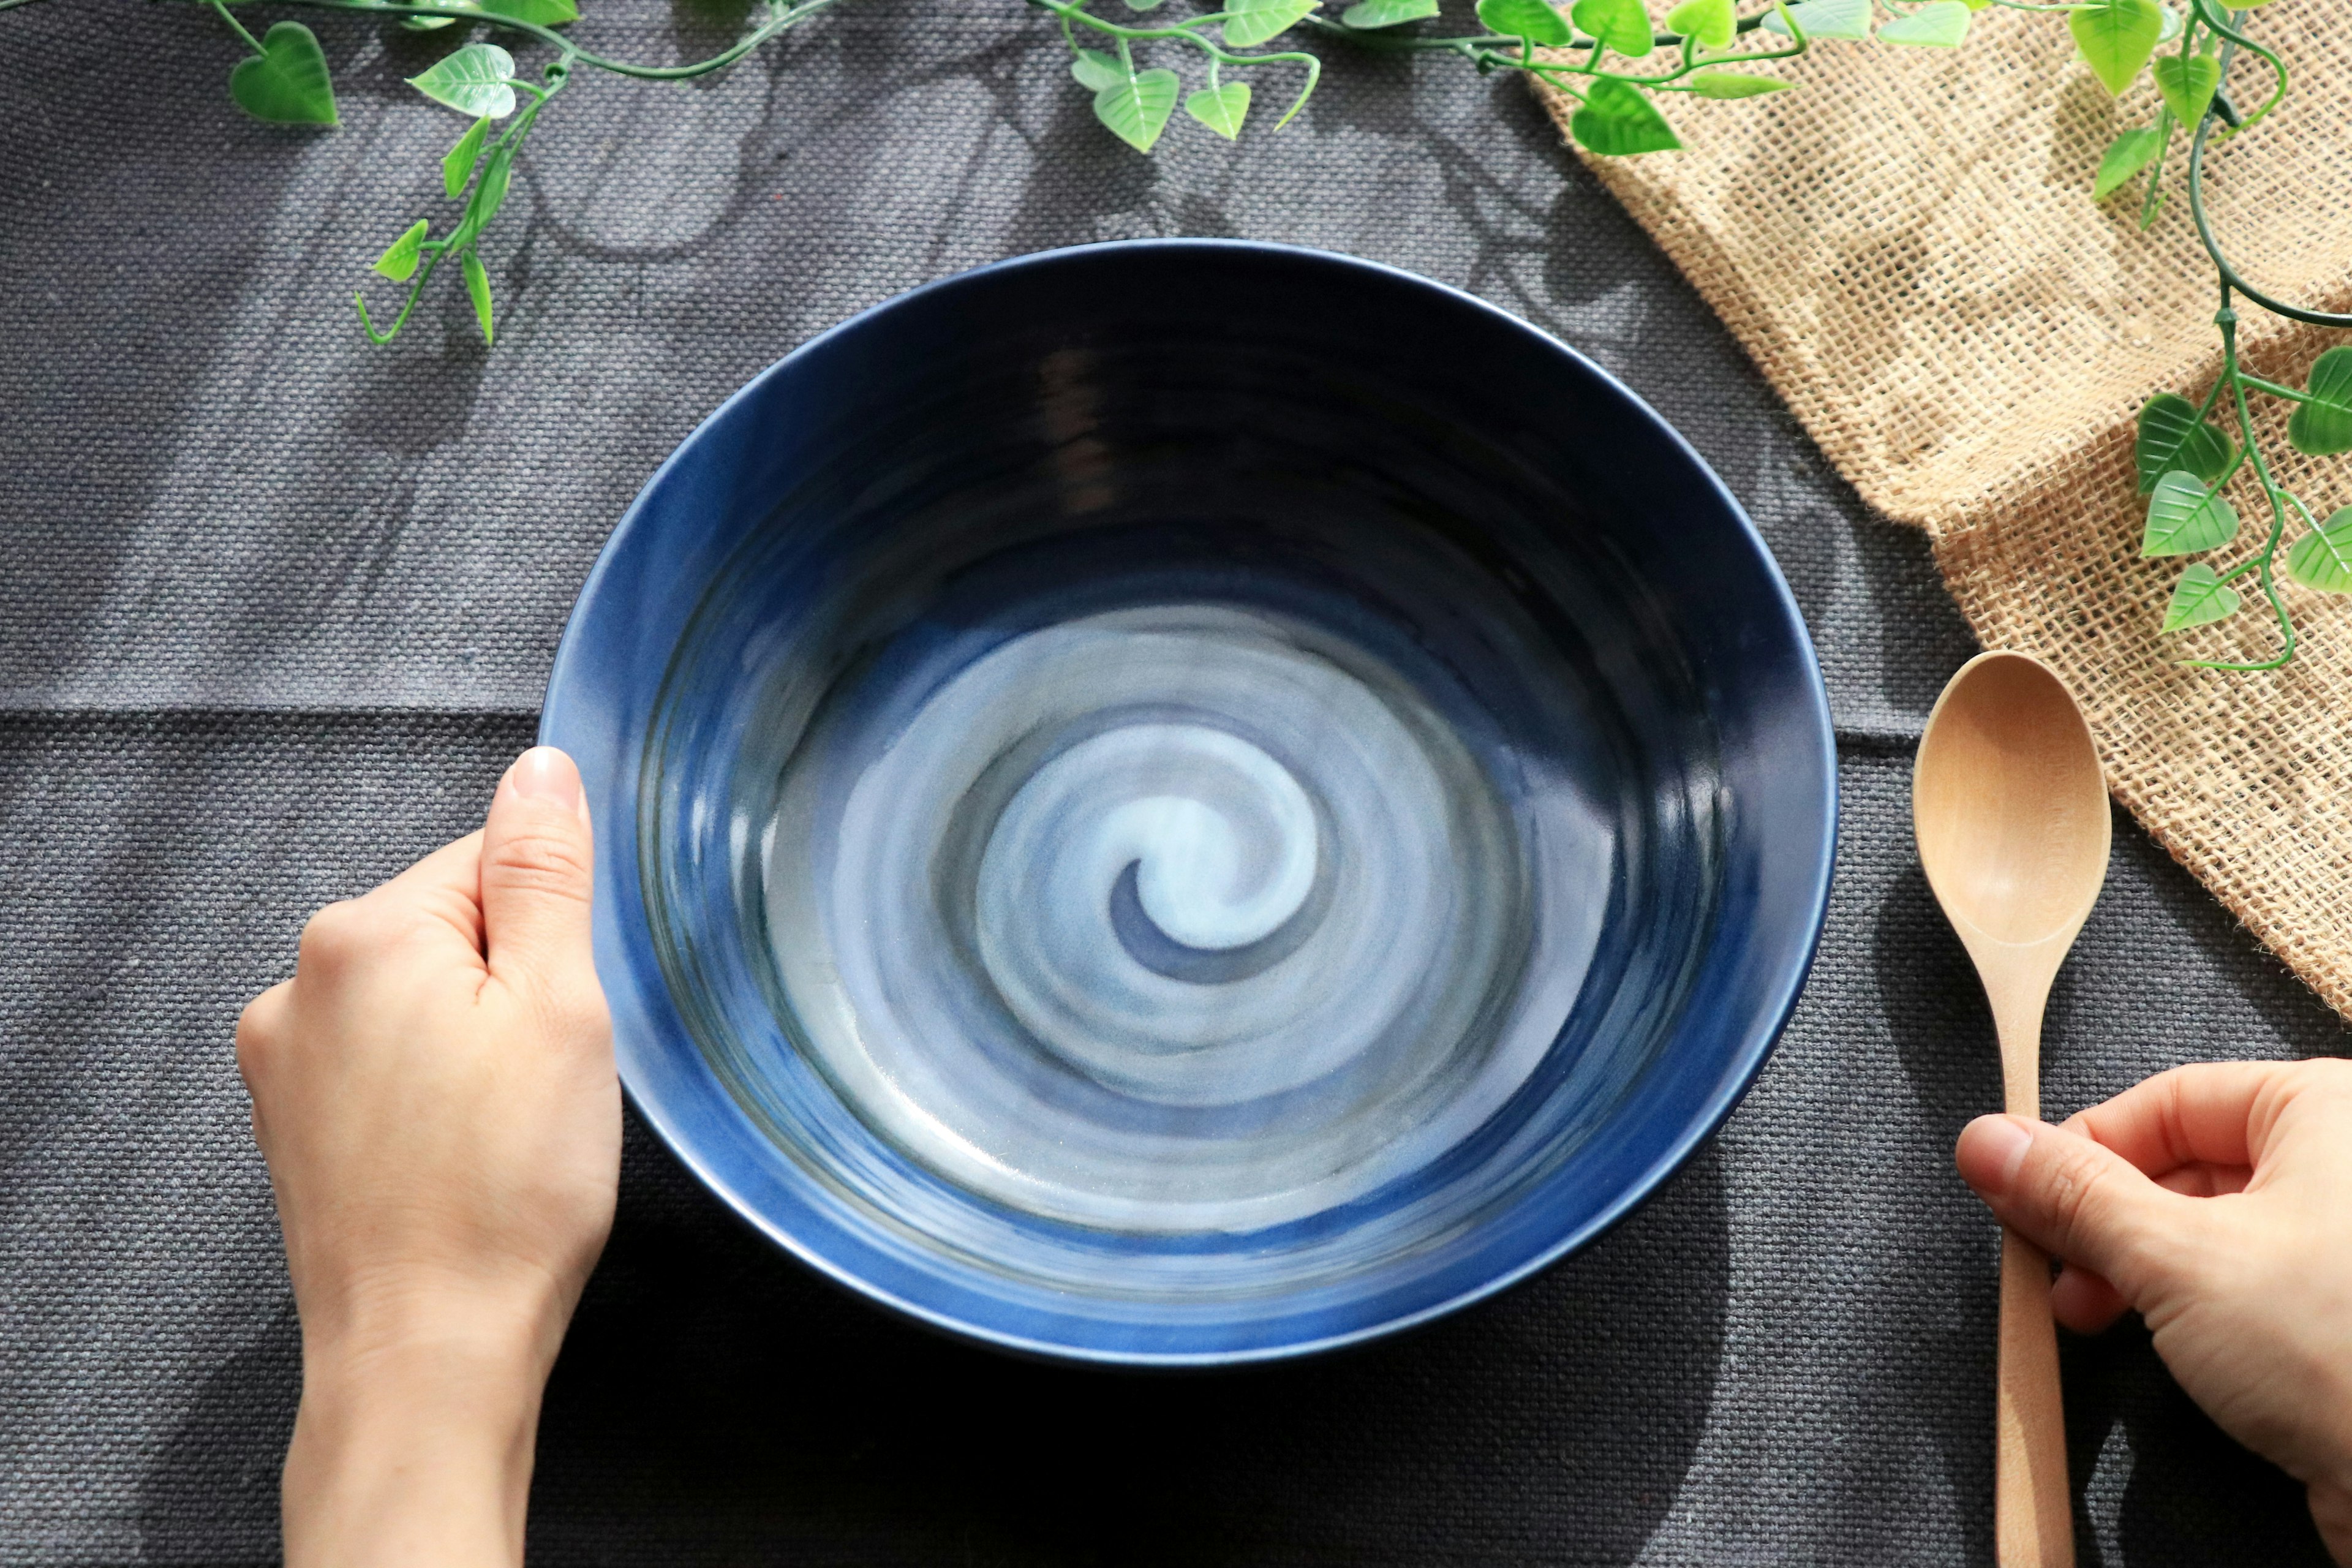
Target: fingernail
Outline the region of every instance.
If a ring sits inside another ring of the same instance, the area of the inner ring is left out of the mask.
[[[2032,1141],[2032,1131],[2022,1119],[2006,1115],[1979,1117],[1969,1125],[1963,1136],[1978,1145],[1978,1151],[1969,1163],[1990,1167],[1995,1173],[1988,1187],[1994,1193],[2004,1193],[2010,1188]]]
[[[537,746],[524,752],[509,771],[509,778],[520,797],[549,802],[577,813],[583,803],[583,785],[576,767],[565,752],[553,747]]]

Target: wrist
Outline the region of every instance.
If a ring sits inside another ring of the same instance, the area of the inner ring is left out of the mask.
[[[338,1567],[499,1568],[519,1563],[540,1402],[563,1321],[547,1304],[499,1295],[447,1294],[305,1324],[303,1394],[283,1478],[286,1548],[289,1568],[331,1563]]]

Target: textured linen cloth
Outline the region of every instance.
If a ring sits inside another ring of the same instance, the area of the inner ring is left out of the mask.
[[[679,89],[583,79],[548,114],[489,251],[501,342],[485,354],[460,294],[436,291],[394,349],[359,341],[347,297],[372,257],[415,216],[439,212],[437,157],[462,126],[400,85],[446,45],[308,13],[336,67],[344,128],[326,136],[253,126],[224,97],[236,47],[205,15],[117,0],[53,0],[0,18],[0,1563],[243,1565],[275,1561],[275,1473],[299,1384],[295,1320],[228,1040],[241,1002],[288,970],[302,918],[476,824],[499,769],[531,739],[541,681],[569,604],[609,527],[659,458],[730,390],[824,325],[920,281],[1005,255],[1108,237],[1231,233],[1348,249],[1474,289],[1593,353],[1685,429],[1759,520],[1815,631],[1840,729],[1844,807],[1838,882],[1814,981],[1774,1059],[1720,1138],[1617,1233],[1522,1289],[1402,1340],[1304,1365],[1181,1378],[1118,1375],[1021,1363],[922,1333],[825,1285],[735,1224],[632,1121],[616,1229],[549,1393],[530,1555],[543,1564],[1967,1564],[1989,1562],[1995,1232],[1948,1167],[1951,1136],[2000,1093],[1986,1009],[1910,856],[1909,750],[1936,689],[1971,647],[1917,536],[1874,519],[1829,471],[1684,282],[1566,153],[1524,91],[1450,67],[1332,56],[1323,91],[1293,130],[1229,147],[1180,123],[1150,161],[1110,142],[1066,75],[1050,26],[1009,2],[860,0],[718,80]],[[2046,1100],[2060,1113],[2189,1058],[2344,1052],[2342,1026],[2140,833],[2120,822],[2109,889],[2052,1003]],[[2203,1422],[2130,1327],[2063,1352],[2085,1563],[2319,1563],[2296,1489]],[[583,37],[631,58],[706,53],[729,22],[683,6],[593,7]]]

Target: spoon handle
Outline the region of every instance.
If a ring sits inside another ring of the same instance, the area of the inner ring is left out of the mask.
[[[2050,1261],[2047,1254],[2012,1231],[2003,1230],[2000,1278],[1995,1494],[1996,1554],[2000,1568],[2073,1568],[2074,1558],[2064,1426],[2054,1325],[2052,1314]]]

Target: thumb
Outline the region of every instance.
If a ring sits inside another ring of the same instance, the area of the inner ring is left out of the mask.
[[[2003,1224],[2058,1258],[2105,1277],[2131,1305],[2140,1308],[2166,1274],[2200,1217],[2195,1200],[2161,1188],[2121,1155],[2087,1137],[2017,1116],[1983,1116],[1969,1123],[1959,1138],[1955,1157],[1961,1175]]]
[[[583,784],[575,763],[561,750],[541,746],[528,750],[510,766],[499,785],[485,824],[480,863],[480,893],[487,961],[492,974],[502,981],[530,984],[559,999],[577,985],[594,990],[590,921],[593,879],[593,839]]]

